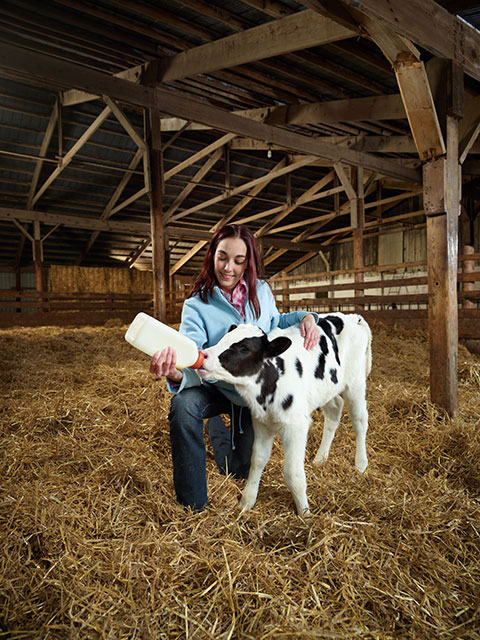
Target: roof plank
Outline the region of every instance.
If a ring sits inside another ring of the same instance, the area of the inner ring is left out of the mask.
[[[73,86],[95,93],[106,94],[113,98],[145,107],[159,109],[164,113],[198,121],[221,130],[262,140],[307,154],[343,162],[378,172],[384,175],[418,183],[420,179],[419,172],[391,160],[383,159],[353,150],[321,142],[317,139],[254,121],[194,100],[192,98],[168,92],[162,89],[143,86],[94,70],[85,68],[80,65],[26,50],[11,44],[3,44],[0,66],[10,71],[30,74],[36,77],[67,86]]]

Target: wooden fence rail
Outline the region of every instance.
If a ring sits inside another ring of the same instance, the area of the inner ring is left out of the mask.
[[[426,272],[427,262],[411,262],[384,266],[374,266],[348,270],[326,271],[302,276],[282,274],[269,280],[280,312],[302,309],[322,312],[359,310],[365,317],[417,328],[426,328],[428,300],[428,279],[425,273],[404,274],[406,269],[413,268]],[[153,296],[146,294],[73,292],[69,293],[39,292],[35,290],[0,290],[0,326],[50,324],[98,324],[115,317],[129,323],[138,311],[153,312]],[[475,261],[480,261],[480,254],[459,256],[458,287],[459,315],[459,336],[480,338],[480,270],[474,271]],[[167,320],[171,323],[179,322],[182,306],[189,289],[188,285],[181,291],[169,291],[167,295]],[[364,273],[363,282],[354,282],[356,273]],[[332,278],[343,279],[335,282]]]
[[[130,322],[134,315],[140,311],[153,312],[153,296],[148,294],[137,294],[74,292],[70,293],[40,292],[33,290],[0,290],[0,326],[12,326],[16,325],[25,326],[46,325],[99,324],[113,318],[117,318],[126,322]]]

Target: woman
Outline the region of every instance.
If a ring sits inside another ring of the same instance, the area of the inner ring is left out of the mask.
[[[199,511],[208,503],[206,477],[206,453],[203,432],[203,419],[208,418],[207,427],[217,465],[222,473],[229,472],[239,478],[247,478],[253,442],[253,431],[250,413],[232,385],[214,380],[202,381],[196,372],[190,369],[176,370],[176,349],[169,347],[155,353],[150,363],[150,372],[158,376],[166,376],[169,390],[173,393],[169,417],[174,483],[177,499],[183,505]],[[299,323],[306,349],[312,349],[320,338],[316,315],[301,311],[279,315],[270,286],[262,278],[263,270],[255,238],[246,226],[231,224],[220,228],[213,236],[207,249],[202,269],[183,307],[180,332],[191,337],[200,349],[215,345],[233,324],[253,323],[268,333],[277,326],[284,328]],[[230,413],[231,427],[230,432],[218,415]]]

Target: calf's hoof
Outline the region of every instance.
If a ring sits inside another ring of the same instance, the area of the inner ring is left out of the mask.
[[[254,499],[249,499],[244,496],[243,495],[240,501],[241,513],[242,513],[248,510],[252,509],[255,504],[256,500]]]
[[[323,465],[327,460],[327,456],[322,456],[324,455],[320,456],[316,456],[313,461],[313,465],[319,467]]]
[[[355,464],[356,468],[360,473],[364,473],[368,466],[368,461],[364,460],[366,461],[361,461]]]

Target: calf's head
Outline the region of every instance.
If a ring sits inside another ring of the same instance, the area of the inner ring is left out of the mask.
[[[258,327],[248,324],[234,327],[214,346],[204,350],[205,359],[202,366],[198,371],[202,378],[212,378],[234,384],[244,383],[257,374],[262,368],[264,361],[282,354],[291,344],[291,339],[281,336],[269,341],[266,334]]]

